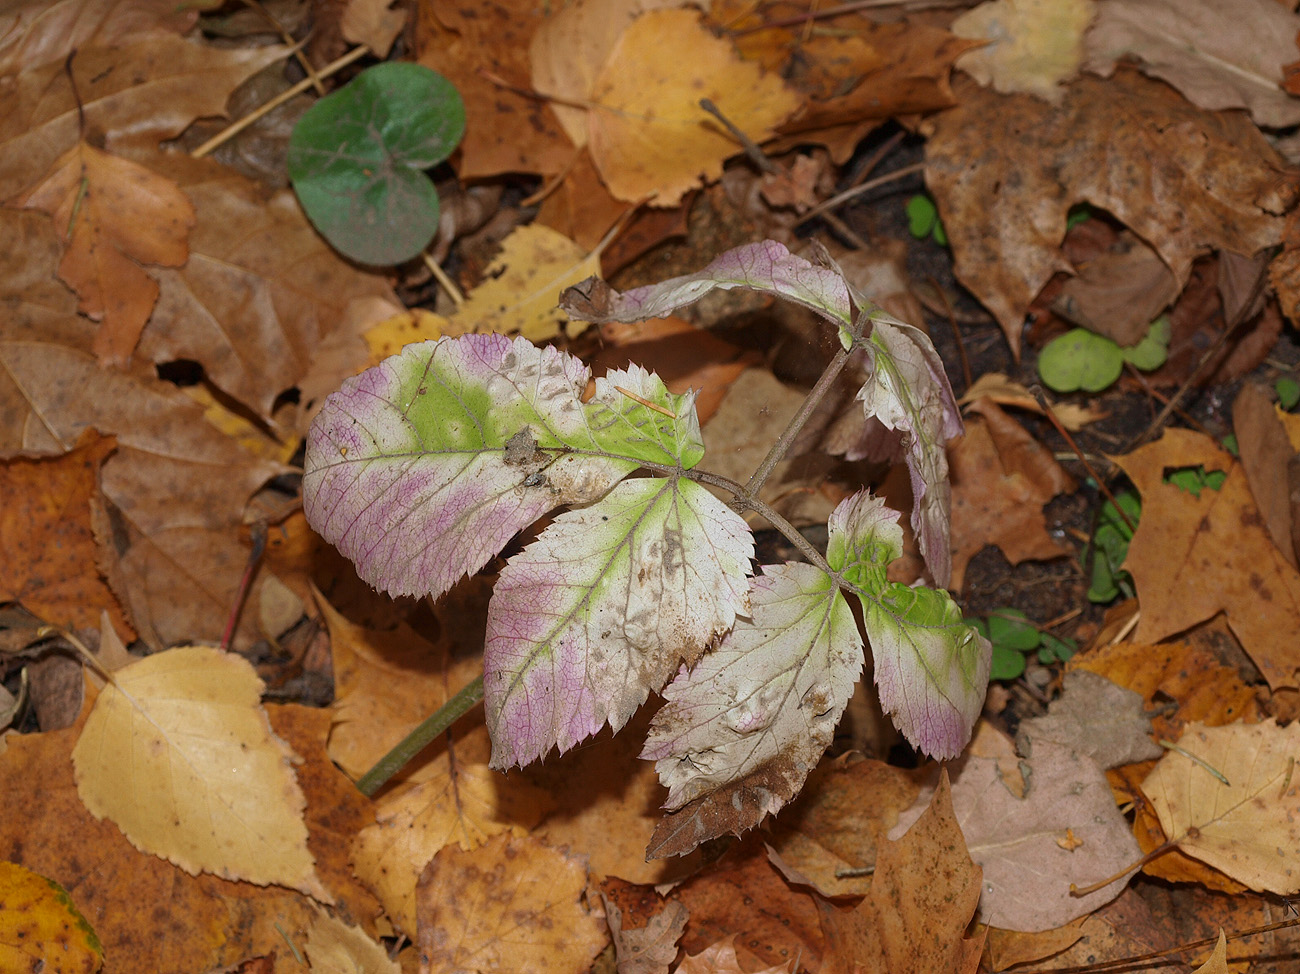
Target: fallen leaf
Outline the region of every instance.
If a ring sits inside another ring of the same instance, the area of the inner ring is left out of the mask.
[[[377,323],[367,329],[363,336],[370,353],[367,365],[373,367],[392,355],[398,354],[406,345],[422,341],[433,340],[451,333],[448,319],[422,308],[408,309]]]
[[[80,796],[94,816],[111,819],[140,851],[167,858],[194,875],[200,872],[299,889],[328,904],[333,899],[316,874],[301,816],[306,802],[291,769],[292,750],[273,733],[258,700],[263,686],[250,665],[240,657],[207,648],[187,647],[162,652],[118,671],[95,703],[72,754]]]
[[[16,458],[0,464],[0,493],[7,499],[0,520],[0,543],[6,555],[0,565],[0,601],[16,601],[48,623],[73,628],[97,626],[101,612],[108,612],[114,626],[130,637],[132,631],[118,603],[96,567],[99,558],[92,527],[92,505],[97,503],[101,464],[117,448],[113,437],[100,437],[92,429],[84,434],[77,447],[62,456],[32,459]]]
[[[1043,409],[1029,389],[1022,384],[1009,379],[1005,374],[989,372],[980,376],[957,401],[959,406],[968,406],[981,398],[986,398],[999,405],[1028,410],[1043,415]],[[1049,399],[1052,410],[1064,427],[1075,432],[1106,416],[1099,406],[1085,406],[1070,402],[1053,402]]]
[[[1296,455],[1271,394],[1259,383],[1246,383],[1233,402],[1232,418],[1241,460],[1253,498],[1269,535],[1279,552],[1294,569],[1298,566],[1297,555],[1293,541],[1293,512],[1288,470]]]
[[[148,169],[80,141],[54,163],[49,174],[11,204],[48,213],[68,244],[58,271],[60,278],[79,294],[79,311],[101,324],[92,346],[102,363],[121,366],[127,363],[158,297],[158,284],[139,264],[176,267],[184,264],[189,254],[188,237],[195,220],[194,206],[172,181]]]
[[[1120,60],[1135,61],[1144,73],[1170,83],[1191,102],[1208,110],[1246,108],[1258,126],[1282,128],[1300,123],[1300,101],[1282,89],[1283,66],[1296,59],[1295,37],[1300,28],[1300,16],[1272,0],[1244,0],[1229,7],[1214,3],[1183,4],[1173,0],[1112,0],[1098,5],[1098,17],[1086,36],[1087,69],[1108,78]]]
[[[519,334],[535,343],[562,335],[574,338],[588,327],[588,322],[572,319],[557,307],[561,292],[588,277],[599,274],[599,254],[587,251],[555,231],[536,223],[516,228],[503,242],[500,254],[487,268],[483,282],[466,296],[466,300],[449,319],[449,334],[482,333]]]
[[[1125,819],[1118,812],[1105,776],[1093,761],[1071,747],[1041,741],[1026,773],[1027,788],[1024,799],[1016,799],[1002,782],[995,758],[966,758],[953,775],[953,806],[972,859],[984,869],[979,921],[1007,929],[1032,932],[1056,928],[1097,909],[1123,892],[1126,877],[1084,896],[1071,895],[1070,886],[1084,887],[1120,872],[1139,858],[1138,848]],[[916,819],[930,796],[924,792],[916,805],[902,814],[890,837],[898,835]],[[1083,844],[1072,852],[1059,847],[1057,840],[1066,836],[1069,828]]]
[[[386,59],[394,42],[405,26],[408,12],[404,9],[390,10],[394,0],[348,0],[340,18],[340,29],[343,37],[351,42],[367,46],[377,59]]]
[[[17,973],[27,971],[55,974],[95,974],[103,965],[103,949],[93,930],[78,910],[65,890],[56,882],[14,863],[0,861],[0,969]]]
[[[763,966],[781,967],[796,959],[801,970],[818,974],[824,962],[824,944],[816,898],[806,889],[792,888],[772,865],[759,844],[751,841],[732,849],[725,858],[687,880],[674,891],[674,897],[689,909],[690,920],[679,944],[687,954],[697,954],[741,930],[737,951],[742,961],[753,961],[746,969]]]
[[[986,943],[986,954],[995,970],[1003,970],[1033,961],[1040,961],[1057,954],[1073,945],[1083,936],[1081,921],[1075,921],[1070,924],[1051,930],[1034,933],[1001,930],[995,927],[989,927]]]
[[[602,892],[601,896],[616,952],[618,974],[666,974],[678,951],[677,944],[688,918],[688,912],[679,902],[670,902],[642,928],[624,929],[620,908]]]
[[[841,758],[833,762],[824,762],[813,772],[799,797],[772,822],[768,850],[788,880],[809,883],[826,897],[866,894],[872,884],[871,874],[865,870],[876,865],[879,848],[889,830],[896,824],[899,813],[913,804],[920,789],[915,774],[874,760],[847,761]]]
[[[1191,974],[1229,974],[1226,937],[1222,928],[1219,933],[1219,937],[1213,953],[1209,959],[1195,970]]]
[[[455,85],[465,104],[467,127],[459,152],[458,176],[464,181],[513,172],[557,174],[572,160],[575,150],[549,104],[530,95],[529,43],[534,32],[545,22],[545,8],[528,0],[502,0],[487,6],[441,6],[416,18],[413,46],[418,62],[442,74]]]
[[[962,833],[955,820],[947,771],[943,770],[929,806],[900,839],[881,846],[870,891],[856,909],[844,910],[825,902],[821,906],[823,927],[828,942],[824,971],[848,974],[975,974],[984,945],[983,932],[968,939],[963,936],[980,900],[981,870],[968,855]]]
[[[609,940],[603,925],[580,904],[587,880],[586,868],[576,860],[529,838],[502,836],[471,852],[448,847],[431,861],[421,874],[417,897],[422,974],[450,969],[487,971],[507,969],[522,974],[585,970]]]
[[[385,948],[357,927],[346,924],[337,918],[319,911],[308,933],[303,949],[314,974],[399,974],[401,966],[389,957]]]
[[[989,41],[989,45],[961,54],[956,65],[981,83],[1005,94],[1022,93],[1034,95],[1052,103],[1059,103],[1064,94],[1060,84],[1076,76],[1083,58],[1083,34],[1095,14],[1096,5],[1090,0],[1073,0],[1063,3],[1052,0],[991,0],[964,13],[953,21],[952,32],[961,38]]]
[[[936,116],[926,150],[926,181],[938,204],[951,243],[957,276],[997,317],[1014,353],[1018,354],[1025,307],[1054,273],[1071,271],[1060,252],[1069,208],[1081,200],[1108,211],[1154,247],[1172,271],[1179,288],[1187,281],[1194,258],[1212,248],[1251,254],[1281,238],[1281,218],[1292,191],[1277,175],[1285,165],[1249,119],[1232,113],[1212,114],[1193,107],[1168,87],[1126,70],[1105,81],[1087,75],[1071,85],[1059,109],[1027,96],[1002,96],[971,85],[959,86],[960,106]],[[1177,199],[1177,206],[1161,205],[1166,199]]]
[[[158,155],[155,168],[175,180],[195,205],[198,219],[190,239],[190,255],[183,267],[155,271],[161,295],[141,339],[139,354],[157,363],[187,358],[199,362],[211,382],[267,422],[289,427],[281,435],[305,432],[305,409],[295,410],[288,419],[273,412],[277,402],[289,389],[305,386],[308,379],[332,388],[364,364],[361,358],[332,371],[318,357],[319,348],[345,329],[350,310],[366,301],[398,302],[382,276],[355,268],[338,256],[308,223],[290,190],[279,191],[268,199],[262,187],[211,161]]]
[[[1230,724],[1218,728],[1192,723],[1178,740],[1179,748],[1166,755],[1141,785],[1159,815],[1162,829],[1180,849],[1255,889],[1289,896],[1300,890],[1294,859],[1282,851],[1300,847],[1300,776],[1294,775],[1296,747],[1300,742],[1300,724],[1281,729],[1272,719],[1258,724]],[[1225,784],[1207,769],[1215,769],[1231,783]]]
[[[1032,760],[1034,748],[1042,742],[1077,748],[1105,769],[1160,757],[1164,752],[1152,737],[1150,716],[1145,713],[1141,695],[1087,670],[1078,670],[1065,674],[1063,694],[1050,704],[1046,715],[1032,718],[1021,723],[1016,738],[1017,749],[1022,756]]]
[[[1142,495],[1143,514],[1123,567],[1132,573],[1143,611],[1133,640],[1151,643],[1188,628],[1223,610],[1230,626],[1271,686],[1295,686],[1300,653],[1290,640],[1278,640],[1278,632],[1300,631],[1300,577],[1273,545],[1253,504],[1243,467],[1204,434],[1182,429],[1167,429],[1160,440],[1115,459]],[[1168,469],[1188,466],[1228,472],[1220,490],[1202,490],[1198,498],[1163,480]]]
[[[277,46],[223,49],[189,41],[170,33],[147,33],[122,39],[110,46],[80,47],[67,67],[63,57],[0,80],[0,199],[9,200],[49,170],[81,138],[83,117],[102,137],[104,150],[123,155],[131,146],[155,151],[159,141],[177,136],[197,117],[223,115],[230,92],[254,73],[285,56],[285,49]]]
[[[733,933],[722,940],[707,947],[698,954],[687,955],[676,969],[674,974],[749,974],[748,968],[741,966],[735,944],[737,935]],[[789,974],[800,961],[797,957],[783,963],[773,965],[756,972],[754,974]]]
[[[1130,886],[1116,899],[1077,922],[1077,937],[1074,944],[1061,952],[1037,962],[1033,968],[1045,971],[1128,961],[1132,958],[1175,946],[1179,943],[1171,936],[1169,916],[1155,914],[1136,890]],[[1143,969],[1146,974],[1184,974],[1187,966],[1177,960],[1164,963],[1154,959],[1150,966]]]
[[[98,46],[111,46],[153,32],[182,34],[193,26],[199,14],[198,9],[180,10],[167,0],[20,0],[8,6],[0,17],[0,76],[9,75],[55,61],[63,62],[71,51]]]
[[[952,590],[961,591],[968,562],[989,543],[998,546],[1013,566],[1028,560],[1045,560],[1067,556],[1072,550],[1049,535],[1043,508],[1056,494],[1072,489],[1072,481],[1048,451],[989,399],[973,403],[970,408],[980,415],[966,422],[966,434],[949,448],[952,488]]]
[[[686,191],[722,176],[722,163],[741,148],[698,103],[709,97],[730,122],[760,143],[799,106],[796,96],[775,78],[740,60],[732,46],[706,30],[697,13],[685,10],[662,10],[645,13],[624,30],[597,76],[590,95],[595,105],[588,115],[590,153],[613,197],[634,203],[653,193],[653,206],[672,206]]]
[[[1115,243],[1106,251],[1081,264],[1076,263],[1077,275],[1065,280],[1050,307],[1054,313],[1072,323],[1109,338],[1122,346],[1134,346],[1147,334],[1153,321],[1178,298],[1178,284],[1169,268],[1154,250],[1130,231],[1125,230],[1117,236]]]

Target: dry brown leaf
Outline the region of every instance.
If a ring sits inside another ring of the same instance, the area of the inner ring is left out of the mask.
[[[1083,35],[1095,12],[1094,0],[990,0],[959,16],[952,24],[953,33],[962,38],[991,42],[986,46],[967,52],[957,59],[957,66],[983,84],[1005,94],[1020,93],[1031,94],[1057,104],[1064,94],[1061,84],[1077,75],[1084,54]]]
[[[140,851],[166,858],[192,874],[204,872],[263,885],[276,884],[300,890],[325,903],[334,901],[316,874],[302,817],[305,801],[292,770],[293,752],[272,730],[259,701],[263,686],[249,663],[241,657],[208,648],[184,647],[159,653],[119,670],[96,702],[72,753],[79,793],[94,816],[111,819]]]
[[[59,457],[35,459],[18,458],[0,464],[0,495],[6,499],[0,518],[0,547],[5,553],[0,565],[0,601],[16,601],[48,623],[73,628],[94,627],[105,610],[116,628],[129,636],[132,629],[96,566],[98,557],[92,526],[92,505],[96,503],[101,464],[116,448],[115,440],[87,431],[75,449]]]
[[[222,49],[188,41],[170,33],[147,33],[143,36],[130,36],[114,46],[80,47],[67,68],[62,57],[14,76],[0,77],[0,199],[8,200],[41,177],[83,135],[81,118],[103,137],[105,150],[121,154],[129,147],[155,149],[159,141],[179,135],[195,118],[224,115],[228,94],[250,76],[286,54],[281,47]]]
[[[1048,713],[1022,722],[1016,736],[1017,752],[1032,761],[1034,749],[1043,742],[1075,748],[1094,760],[1102,770],[1157,758],[1164,753],[1152,736],[1150,715],[1144,711],[1142,695],[1085,669],[1068,672],[1063,679],[1063,694],[1049,704]]]
[[[395,0],[348,0],[340,18],[340,31],[346,40],[367,46],[374,55],[381,60],[387,57],[394,42],[405,26],[407,15],[406,9],[389,9]]]
[[[1117,811],[1106,777],[1095,763],[1071,747],[1042,741],[1026,773],[1027,788],[1024,799],[1016,799],[1002,781],[995,758],[965,758],[954,774],[953,803],[971,858],[983,868],[980,921],[1006,929],[1033,932],[1059,927],[1104,905],[1124,891],[1125,879],[1118,880],[1082,897],[1071,895],[1070,884],[1083,887],[1122,871],[1140,856],[1124,816]],[[902,814],[891,835],[899,834],[916,819],[930,796],[923,792],[916,806]],[[1083,843],[1072,851],[1057,843],[1068,836],[1068,829]]]
[[[735,943],[737,935],[733,933],[722,940],[709,946],[699,953],[686,956],[675,970],[675,974],[751,974],[749,968],[741,966]],[[772,965],[752,974],[791,974],[798,964],[799,958],[794,958],[784,963]]]
[[[589,322],[572,320],[558,308],[559,295],[564,289],[600,272],[598,253],[584,251],[580,246],[550,228],[536,224],[517,227],[502,243],[502,250],[486,269],[483,282],[466,296],[466,300],[448,320],[449,334],[493,332],[512,335],[519,334],[535,343],[566,334],[572,338],[587,329]]]
[[[71,51],[98,46],[111,46],[153,32],[181,34],[193,27],[199,13],[197,9],[181,9],[169,0],[18,0],[7,4],[0,17],[0,77],[56,61],[63,62]]]
[[[1300,124],[1300,101],[1283,90],[1283,66],[1297,59],[1295,38],[1300,29],[1300,17],[1274,0],[1238,0],[1232,4],[1204,3],[1185,4],[1174,0],[1110,0],[1098,5],[1099,17],[1086,36],[1087,69],[1108,77],[1121,59],[1135,60],[1145,73],[1170,83],[1190,101],[1208,110],[1246,108],[1258,125],[1274,128]]]
[[[644,927],[630,929],[624,927],[620,907],[602,891],[601,896],[616,952],[618,974],[666,974],[678,951],[677,944],[688,918],[688,912],[680,903],[671,902],[649,919]]]
[[[1221,611],[1227,614],[1229,626],[1272,687],[1295,686],[1300,653],[1293,640],[1279,634],[1300,631],[1300,574],[1282,557],[1266,532],[1251,497],[1243,467],[1205,435],[1185,429],[1167,429],[1160,440],[1116,459],[1142,495],[1143,515],[1123,566],[1132,573],[1143,613],[1133,639],[1138,642],[1153,642],[1189,628]],[[1199,498],[1163,481],[1167,469],[1199,466],[1228,473],[1220,490],[1202,489]]]
[[[1269,391],[1258,383],[1248,382],[1242,388],[1233,404],[1232,417],[1241,460],[1251,492],[1269,535],[1282,556],[1295,568],[1298,564],[1293,538],[1292,504],[1288,470],[1297,452],[1291,447],[1285,427]]]
[[[1173,303],[1178,296],[1178,285],[1168,267],[1153,249],[1129,231],[1122,231],[1108,250],[1078,266],[1078,274],[1064,282],[1057,297],[1051,301],[1051,311],[1070,322],[1112,339],[1122,346],[1133,346],[1143,338],[1158,315]]]
[[[1008,406],[1043,414],[1043,408],[1026,386],[1011,380],[1003,373],[984,373],[970,386],[957,402],[961,406],[967,406],[983,397],[1001,406]],[[1077,431],[1106,416],[1099,406],[1088,406],[1064,402],[1050,402],[1055,415],[1068,430]]]
[[[533,34],[545,21],[545,7],[530,0],[502,0],[488,5],[443,5],[421,9],[415,25],[414,48],[418,62],[444,75],[456,88],[465,103],[467,124],[457,168],[460,179],[467,180],[513,172],[552,174],[560,173],[574,156],[575,148],[565,135],[550,105],[526,92],[530,91],[529,45]]]
[[[876,864],[879,845],[896,822],[900,812],[912,805],[920,789],[916,775],[874,760],[860,760],[849,764],[842,759],[820,765],[810,776],[799,797],[772,822],[769,849],[775,863],[790,880],[809,883],[825,896],[864,895],[871,886],[871,875],[860,871]],[[857,869],[857,875],[843,873]]]
[[[156,363],[189,358],[202,364],[209,380],[268,422],[289,426],[285,433],[305,432],[307,418],[302,411],[288,419],[272,412],[278,398],[290,388],[306,386],[307,377],[332,389],[364,365],[364,347],[358,342],[356,360],[331,371],[319,360],[318,349],[345,328],[351,311],[364,302],[378,300],[398,306],[391,289],[380,275],[359,270],[341,259],[308,223],[291,191],[281,191],[268,199],[262,187],[211,161],[160,155],[153,162],[158,171],[174,178],[196,206],[198,220],[190,239],[190,257],[183,267],[155,272],[162,293],[140,342],[140,354]]]
[[[1180,750],[1170,751],[1141,785],[1158,813],[1163,831],[1184,851],[1253,888],[1288,896],[1300,891],[1300,876],[1295,858],[1286,852],[1300,847],[1300,775],[1295,775],[1295,756],[1300,746],[1300,724],[1282,728],[1271,720],[1256,724],[1234,724],[1217,727],[1191,723],[1178,742]],[[1215,769],[1231,783],[1226,785],[1208,769]]]
[[[966,435],[949,448],[952,488],[952,590],[961,591],[968,562],[988,544],[998,545],[1012,565],[1028,560],[1043,560],[1067,556],[1071,549],[1048,535],[1043,507],[1058,493],[1069,490],[1073,484],[1048,451],[990,400],[981,400],[968,407],[980,415],[966,422]]]
[[[1294,191],[1279,176],[1286,166],[1251,121],[1234,113],[1213,114],[1193,107],[1165,85],[1122,70],[1108,81],[1085,76],[1073,84],[1058,109],[1027,96],[1003,96],[968,84],[959,88],[960,106],[936,117],[926,149],[926,182],[938,203],[952,247],[957,275],[997,317],[1014,352],[1018,353],[1025,307],[1054,273],[1071,271],[1060,252],[1069,207],[1083,200],[1110,213],[1155,247],[1181,287],[1188,279],[1193,258],[1215,247],[1249,255],[1281,239],[1281,218]]]
[[[597,76],[592,91],[593,108],[588,114],[590,153],[613,197],[634,203],[653,193],[652,206],[672,206],[690,189],[722,176],[722,163],[741,148],[698,103],[709,97],[729,121],[756,141],[762,141],[799,106],[797,97],[776,78],[740,59],[731,45],[706,30],[697,13],[685,10],[660,10],[643,14],[622,33]]]
[[[969,939],[963,936],[980,900],[981,868],[972,862],[954,814],[947,770],[943,770],[929,806],[901,839],[881,846],[870,891],[856,909],[844,910],[825,902],[821,908],[828,949],[822,970],[829,974],[975,974],[985,942],[982,931]]]
[[[511,971],[520,974],[555,974],[586,969],[609,940],[603,924],[585,909],[581,902],[587,879],[586,868],[577,861],[530,838],[500,836],[470,853],[449,847],[437,856],[422,872],[417,893],[421,974],[450,970]]]
[[[1229,974],[1226,937],[1221,928],[1217,943],[1211,957],[1207,959],[1205,963],[1198,967],[1191,974]]]
[[[101,324],[92,347],[102,363],[121,366],[127,363],[158,297],[158,284],[139,264],[175,267],[184,264],[189,255],[188,238],[195,221],[194,206],[172,181],[144,167],[102,151],[82,141],[57,160],[40,183],[14,201],[15,205],[47,212],[67,243],[58,276],[79,295],[79,311]]]

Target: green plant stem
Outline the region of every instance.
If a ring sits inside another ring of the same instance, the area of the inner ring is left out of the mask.
[[[754,504],[757,500],[757,494],[774,468],[784,457],[791,445],[846,365],[851,351],[841,348],[827,366],[795,415],[737,497],[743,504]]]
[[[372,796],[422,750],[483,699],[483,677],[479,676],[453,696],[435,713],[423,721],[356,782],[357,787],[364,795]]]

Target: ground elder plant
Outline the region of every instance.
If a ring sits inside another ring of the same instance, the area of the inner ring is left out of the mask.
[[[864,665],[864,640],[850,603],[858,600],[882,705],[915,748],[940,759],[958,756],[982,707],[990,666],[990,643],[965,621],[945,590],[889,582],[885,570],[902,552],[901,516],[865,490],[846,499],[831,515],[825,556],[758,498],[759,488],[828,388],[851,360],[867,377],[858,395],[865,415],[860,452],[898,451],[910,470],[914,500],[911,522],[930,573],[941,586],[949,580],[949,484],[944,445],[962,428],[951,390],[929,338],[855,294],[837,267],[816,265],[769,241],[729,251],[698,273],[620,294],[595,278],[565,292],[561,304],[570,315],[601,323],[663,316],[719,287],[756,289],[810,307],[836,327],[842,347],[751,481],[743,485],[707,472],[693,394],[672,395],[659,377],[634,365],[597,379],[587,401],[588,369],[569,353],[490,333],[419,343],[345,383],[324,405],[308,436],[303,504],[312,527],[354,561],[361,578],[393,596],[440,596],[495,557],[517,533],[557,508],[561,512],[502,569],[489,606],[482,690],[495,767],[506,770],[573,747],[607,725],[617,732],[654,691],[665,697],[643,749],[670,793],[649,854],[680,855],[707,839],[751,827],[795,797],[828,744]],[[800,548],[808,562],[753,567],[752,533],[739,512],[756,510]],[[478,698],[473,685],[448,707],[452,713]]]

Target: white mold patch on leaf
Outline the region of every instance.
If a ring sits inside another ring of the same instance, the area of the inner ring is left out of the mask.
[[[662,783],[670,789],[666,807],[672,809],[751,777],[763,780],[761,809],[749,826],[793,798],[830,741],[863,665],[863,645],[851,610],[829,575],[808,564],[768,566],[751,584],[752,619],[740,621],[717,648],[690,670],[683,668],[664,692],[667,702],[655,718],[642,756],[655,762]],[[731,799],[755,798],[754,787],[732,789]]]
[[[485,707],[493,742],[493,766],[504,767],[531,762],[555,747],[565,751],[606,724],[618,730],[651,693],[660,689],[684,661],[692,664],[748,610],[748,577],[753,550],[750,530],[736,513],[695,482],[675,477],[625,480],[594,504],[564,513],[504,568],[490,604],[484,660]]]

